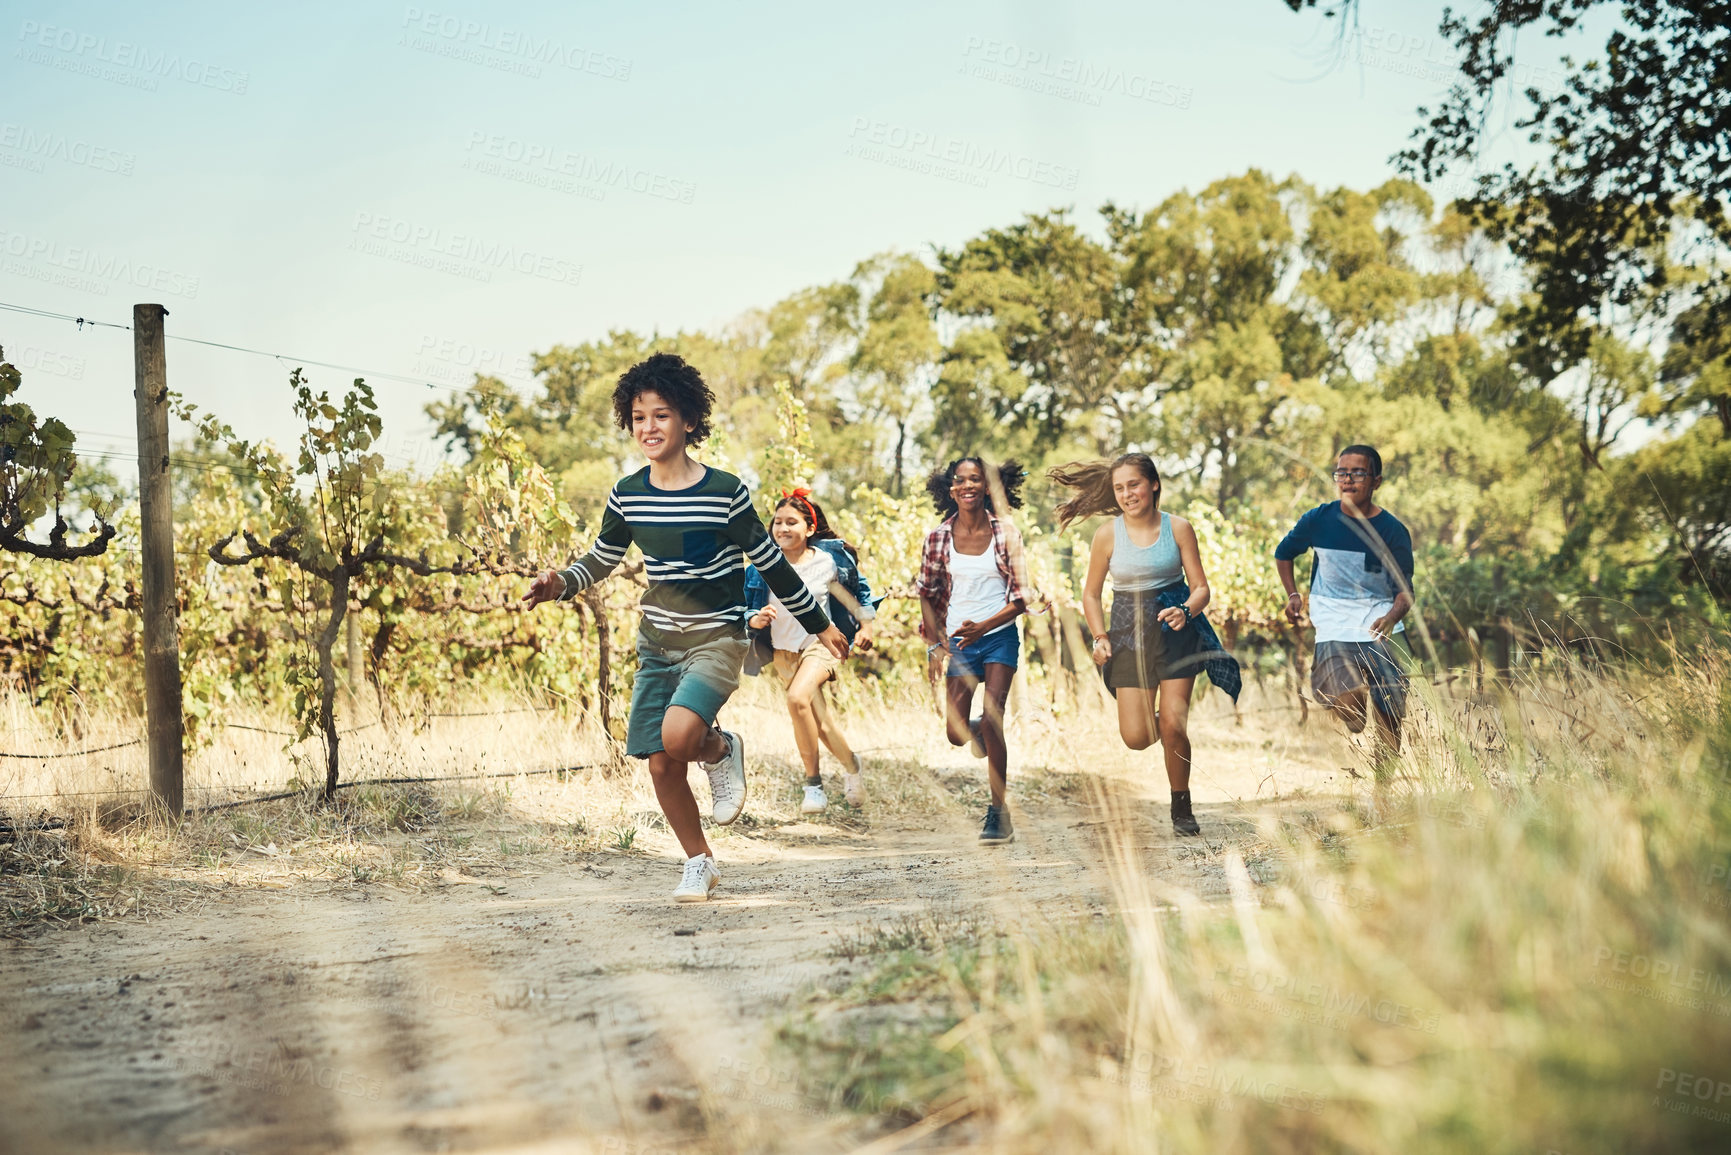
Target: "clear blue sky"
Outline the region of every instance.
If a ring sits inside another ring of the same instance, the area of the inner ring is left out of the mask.
[[[166,304],[170,332],[439,382],[466,381],[474,367],[517,378],[526,353],[623,329],[709,328],[806,285],[845,277],[857,260],[886,249],[929,251],[1030,212],[1071,204],[1087,217],[1106,199],[1139,207],[1252,166],[1325,184],[1374,185],[1449,70],[1432,32],[1440,4],[1365,0],[1360,57],[1328,68],[1332,29],[1313,13],[1295,17],[1278,1],[877,4],[863,8],[737,0],[690,3],[211,4],[13,3],[0,26],[0,300],[124,323],[139,300]],[[0,344],[25,371],[25,400],[85,431],[82,446],[131,448],[131,334],[0,312]],[[286,363],[171,342],[170,385],[250,433],[286,436]],[[394,455],[425,460],[425,387],[376,379]],[[352,374],[317,370],[317,381],[340,387]]]

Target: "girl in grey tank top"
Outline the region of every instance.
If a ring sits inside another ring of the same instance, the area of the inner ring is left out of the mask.
[[[1152,591],[1181,581],[1184,577],[1180,553],[1170,527],[1170,515],[1163,511],[1160,515],[1160,531],[1155,541],[1147,546],[1136,546],[1130,539],[1123,514],[1114,518],[1114,544],[1108,572],[1115,594]]]
[[[1182,836],[1201,833],[1189,795],[1192,752],[1187,723],[1195,676],[1205,671],[1212,682],[1236,700],[1241,681],[1236,661],[1222,649],[1203,612],[1210,598],[1194,530],[1185,519],[1160,511],[1161,484],[1157,465],[1145,454],[1131,451],[1111,461],[1076,462],[1051,470],[1050,477],[1072,493],[1057,509],[1060,528],[1099,514],[1118,515],[1093,531],[1082,604],[1093,642],[1090,655],[1116,700],[1120,733],[1129,750],[1142,751],[1159,742],[1171,796],[1173,829]],[[1135,517],[1139,531],[1154,528],[1153,540],[1143,547],[1131,541],[1126,517]],[[1103,601],[1108,580],[1113,593],[1109,615]]]

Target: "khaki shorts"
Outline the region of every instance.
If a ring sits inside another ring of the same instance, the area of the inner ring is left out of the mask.
[[[836,677],[842,661],[820,642],[814,640],[798,653],[778,649],[774,651],[775,668],[785,683],[790,684],[799,673],[808,666],[814,666],[823,671],[826,676],[819,681],[819,686]]]

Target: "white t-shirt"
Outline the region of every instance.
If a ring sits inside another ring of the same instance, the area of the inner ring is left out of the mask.
[[[830,585],[837,579],[838,571],[834,558],[824,549],[808,547],[804,556],[792,567],[822,607],[829,607]],[[805,629],[772,591],[769,604],[778,607],[778,614],[769,626],[773,649],[799,653],[816,637]]]
[[[947,611],[946,634],[953,637],[964,621],[982,621],[999,613],[1009,602],[1007,581],[998,568],[995,549],[991,545],[980,555],[970,555],[957,552],[952,539],[948,559],[951,590]],[[994,634],[1013,625],[1013,621],[989,632]]]

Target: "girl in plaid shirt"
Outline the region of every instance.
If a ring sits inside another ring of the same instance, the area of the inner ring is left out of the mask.
[[[1011,460],[992,468],[978,456],[967,456],[932,474],[926,487],[944,521],[926,536],[916,588],[922,611],[921,636],[928,642],[929,678],[934,682],[945,674],[946,734],[953,745],[971,744],[975,756],[987,758],[991,799],[979,840],[992,846],[1014,839],[1006,798],[1007,752],[1003,730],[1003,712],[1019,660],[1019,636],[1015,622],[1034,595],[1028,583],[1020,534],[1008,518],[1009,509],[1020,508],[1024,470]],[[970,718],[975,687],[985,685],[982,716]]]

